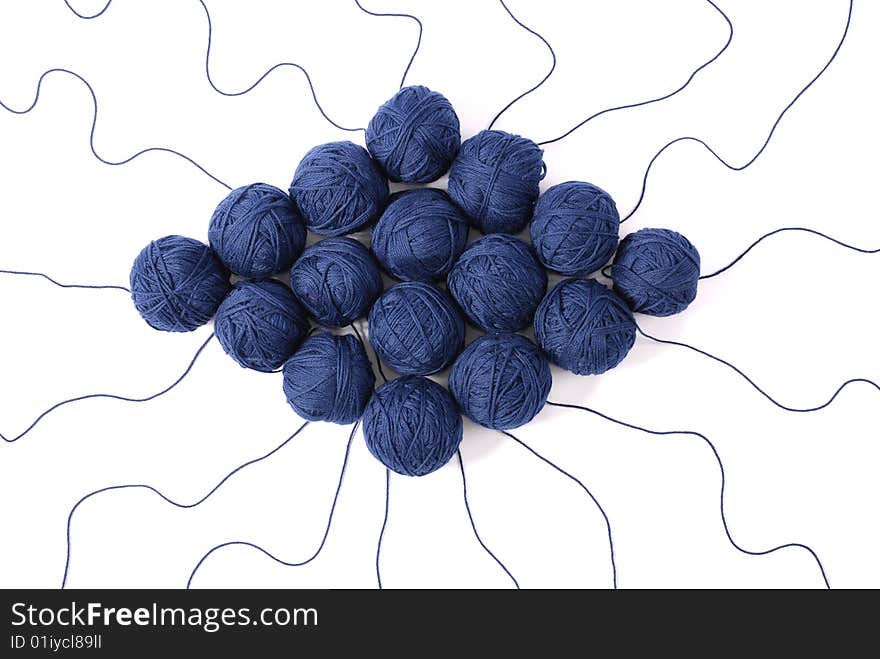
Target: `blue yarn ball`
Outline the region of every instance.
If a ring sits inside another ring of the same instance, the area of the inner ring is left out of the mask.
[[[612,259],[619,240],[619,216],[615,203],[609,194],[596,186],[582,182],[567,182],[551,187],[541,196],[536,204],[530,231],[533,244],[541,262],[548,268],[565,275],[588,275],[598,270]]]
[[[534,205],[539,195],[539,183],[543,176],[543,152],[539,146],[530,140],[501,131],[487,130],[479,133],[463,143],[449,173],[448,190],[450,196],[465,212],[483,233],[517,233],[523,229],[531,217]]]
[[[463,347],[465,329],[463,320],[449,294],[433,285],[420,282],[404,282],[391,287],[374,304],[369,315],[369,338],[378,356],[398,373],[410,375],[426,375],[436,373],[452,363]]]
[[[447,278],[448,289],[473,325],[487,332],[512,332],[525,328],[530,322],[547,288],[547,275],[535,256],[533,249],[520,239],[504,234],[490,234],[475,241],[463,252]]]
[[[388,177],[393,181],[411,183],[428,183],[441,177],[448,169],[460,146],[460,127],[459,120],[450,102],[442,95],[423,86],[409,86],[403,88],[379,108],[366,129],[366,141],[367,149],[383,168]]]
[[[478,424],[488,428],[504,430],[520,427],[532,420],[545,405],[552,383],[549,362],[536,345],[520,334],[506,334],[483,335],[469,345],[454,363],[449,376],[449,387],[463,414]]]
[[[177,235],[170,235],[152,242],[143,249],[136,258],[130,273],[130,288],[133,301],[139,313],[149,325],[157,330],[179,332],[191,331],[207,323],[215,313],[230,287],[228,273],[209,246],[193,239]]]
[[[320,235],[337,236],[355,231],[376,219],[384,207],[389,194],[388,183],[378,165],[364,148],[349,141],[340,141],[316,146],[307,153],[298,166],[289,189],[290,196],[295,203],[309,229]]]
[[[356,240],[345,237],[324,239],[307,248],[289,271],[291,288],[312,316],[322,325],[334,327],[344,326],[363,316],[381,293],[383,284],[379,267],[370,251]]]
[[[621,242],[611,270],[614,288],[634,311],[654,316],[668,316],[684,311],[696,297],[700,270],[700,257],[698,251],[683,235],[671,230],[646,228],[626,236]]]
[[[234,189],[217,207],[211,219],[208,235],[210,245],[224,265],[235,274],[248,278],[264,278],[287,269],[301,252],[305,244],[306,232],[296,207],[284,191],[261,182]]]
[[[363,417],[363,432],[368,449],[383,465],[397,473],[410,476],[422,476],[435,471],[447,463],[457,451],[463,436],[462,418],[451,395],[439,384],[420,376],[404,376],[388,382],[377,389],[367,404]]]
[[[410,190],[395,194],[372,230],[371,239],[372,250],[385,270],[398,279],[406,281],[412,280],[429,281],[445,277],[465,247],[468,233],[468,221],[443,190],[422,188]]]
[[[288,287],[274,280],[253,281],[239,281],[220,306],[215,317],[214,327],[215,333],[224,351],[243,367],[265,372],[269,372],[279,368],[293,353],[308,332],[309,326],[306,314]]]
[[[623,300],[611,290],[594,280],[567,279],[556,285],[545,297],[537,309],[534,322],[535,334],[538,345],[547,353],[552,362],[565,369],[580,375],[598,375],[615,367],[623,360],[635,342],[636,326],[632,313]]]
[[[324,331],[306,338],[299,348],[285,363],[283,369],[283,388],[287,401],[299,416],[310,421],[326,421],[343,425],[353,423],[361,416],[374,389],[375,375],[362,343],[353,335],[336,336]]]

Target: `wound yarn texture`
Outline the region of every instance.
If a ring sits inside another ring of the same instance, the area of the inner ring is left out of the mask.
[[[305,339],[298,349],[285,363],[283,369],[283,389],[288,403],[299,416],[310,421],[324,421],[340,424],[354,423],[361,416],[374,389],[375,377],[366,352],[361,342],[353,335],[333,335],[328,332],[320,332]]]
[[[636,326],[632,313],[624,301],[613,291],[594,280],[568,279],[556,285],[545,297],[537,309],[534,322],[535,336],[538,344],[547,354],[552,362],[565,369],[580,375],[598,375],[615,367],[624,359],[635,342]]]
[[[380,107],[366,128],[366,145],[370,153],[381,165],[389,179],[396,182],[417,183],[426,183],[434,181],[446,173],[460,146],[461,141],[459,119],[449,101],[442,95],[423,86],[409,86],[401,89],[389,100]]]
[[[549,362],[539,348],[527,338],[517,334],[504,333],[482,336],[469,345],[456,360],[450,372],[449,383],[450,389],[463,414],[479,425],[489,428],[503,430],[517,428],[531,421],[545,405],[552,382]]]
[[[700,270],[700,257],[696,248],[682,234],[666,229],[645,228],[626,236],[621,242],[610,271],[614,288],[629,305],[633,311],[655,316],[668,316],[684,311],[696,297]]]
[[[368,249],[352,238],[342,237],[324,239],[308,247],[292,267],[290,273],[290,284],[293,291],[312,317],[323,326],[342,327],[365,315],[382,290],[382,279],[377,262]]]
[[[281,367],[292,354],[309,330],[306,313],[288,287],[274,280],[253,281],[239,281],[220,306],[215,317],[214,327],[216,335],[225,352],[243,367],[264,372],[272,371]]]
[[[463,347],[465,329],[463,320],[448,293],[433,285],[420,282],[403,282],[388,289],[374,304],[369,315],[369,338],[378,356],[398,373],[410,375],[427,375],[436,373],[452,363]]]
[[[440,385],[422,376],[403,376],[390,381],[378,388],[368,403],[363,416],[363,432],[368,450],[386,467],[399,474],[411,476],[422,476],[435,471],[447,463],[457,451],[463,436],[462,418],[451,395]]]
[[[209,246],[193,239],[177,235],[170,235],[151,242],[136,257],[130,273],[130,291],[136,308],[144,320],[154,329],[175,332],[185,332],[194,330],[208,322],[216,311],[230,287],[228,273]]]
[[[589,183],[571,181],[551,187],[540,196],[536,205],[530,230],[531,238],[539,259],[547,268],[568,276],[584,276],[599,270],[612,259],[618,244],[620,218],[614,201],[608,193]]]
[[[539,183],[543,176],[543,151],[532,140],[498,130],[485,130],[463,142],[449,173],[448,192],[453,201],[460,206],[483,233],[517,233],[525,227],[532,215],[534,205],[539,195]]]
[[[424,188],[409,190],[394,194],[385,210],[372,230],[371,243],[372,249],[381,265],[389,274],[403,281],[431,281],[441,279],[445,277],[465,247],[468,233],[468,222],[461,210],[455,206],[443,190]]]
[[[231,272],[246,278],[265,278],[289,268],[302,251],[306,237],[306,230],[296,207],[284,191],[263,183],[256,183],[233,190],[219,205],[211,218],[208,235],[210,245],[221,261]]]
[[[339,141],[317,146],[308,151],[298,166],[289,189],[290,196],[300,212],[308,229],[320,235],[337,236],[355,231],[375,220],[383,209],[389,195],[388,184],[378,165],[364,148],[349,141]]]
[[[506,234],[490,234],[475,241],[462,253],[449,275],[447,281],[448,289],[471,323],[486,332],[511,332],[523,329],[531,322],[537,307],[546,292],[547,276],[537,259],[532,248],[522,240]]]

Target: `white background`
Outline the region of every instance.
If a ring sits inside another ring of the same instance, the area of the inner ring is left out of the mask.
[[[879,587],[877,391],[861,384],[847,388],[829,409],[797,415],[776,409],[738,376],[699,355],[640,339],[624,364],[602,377],[582,378],[555,370],[551,400],[585,404],[623,420],[661,430],[697,429],[715,441],[728,472],[727,514],[736,541],[754,551],[793,541],[809,544],[821,555],[833,587]],[[243,98],[224,98],[210,88],[204,74],[206,16],[196,0],[116,0],[102,18],[81,21],[59,0],[4,0],[0,5],[0,100],[19,109],[31,104],[39,74],[56,65],[76,70],[92,83],[100,100],[95,146],[108,159],[122,159],[147,146],[164,145],[183,151],[233,186],[262,180],[286,189],[301,154],[316,143],[351,137],[330,127],[315,110],[302,73],[285,67]],[[0,585],[57,588],[64,570],[66,514],[81,494],[110,484],[148,482],[179,502],[197,500],[233,467],[276,446],[299,425],[281,392],[281,376],[243,371],[213,341],[181,387],[142,406],[99,399],[64,407],[16,444],[0,446]],[[655,225],[678,229],[700,247],[705,273],[725,264],[762,232],[790,224],[809,226],[863,247],[879,247],[876,62],[880,60],[880,3],[857,1],[849,38],[828,72],[785,118],[764,156],[743,173],[730,172],[694,143],[675,146],[658,160],[642,207],[622,232]],[[132,258],[150,239],[175,232],[206,240],[208,218],[226,191],[180,158],[154,152],[120,168],[103,165],[87,149],[93,107],[85,86],[69,76],[52,75],[34,112],[23,117],[0,111],[0,267],[42,270],[64,281],[126,284]],[[730,359],[785,404],[805,407],[823,402],[850,376],[880,379],[877,292],[880,256],[856,254],[811,236],[791,234],[768,240],[728,273],[701,284],[697,301],[680,317],[639,320],[654,335],[689,342]],[[620,587],[818,587],[823,584],[813,559],[796,548],[757,558],[738,553],[723,535],[718,507],[720,472],[706,444],[690,436],[653,437],[581,412],[548,408],[516,435],[587,483],[611,517]],[[778,112],[821,67],[843,33],[847,0],[722,0],[736,28],[731,48],[683,93],[664,103],[603,116],[546,151],[547,186],[570,179],[590,180],[611,192],[623,213],[633,207],[649,157],[670,138],[702,136],[732,163],[744,162],[759,148]],[[249,540],[290,561],[307,559],[319,544],[350,429],[314,423],[273,458],[238,474],[198,509],[177,510],[147,491],[121,491],[92,498],[74,516],[70,587],[182,587],[199,556],[219,541]],[[54,401],[87,392],[147,395],[174,381],[211,329],[180,335],[155,332],[142,322],[125,293],[60,290],[41,280],[0,275],[0,432],[15,436]],[[509,0],[512,11],[554,44],[560,64],[546,85],[505,114],[496,127],[541,140],[555,136],[596,110],[667,93],[724,44],[728,27],[702,0],[591,2]],[[369,17],[348,1],[306,2],[208,0],[215,31],[210,70],[221,90],[243,90],[277,61],[296,61],[309,70],[327,114],[345,126],[364,126],[378,105],[394,93],[418,32],[411,20]],[[483,538],[525,587],[610,587],[612,583],[603,518],[581,489],[502,435],[466,423],[463,449],[473,513]],[[551,62],[543,44],[514,24],[497,1],[364,0],[373,11],[409,10],[424,21],[423,45],[407,81],[440,90],[454,103],[466,138],[484,127],[502,105],[543,77]],[[454,463],[423,479],[391,476],[391,507],[381,560],[385,587],[509,587],[510,581],[476,543],[465,514],[458,466]],[[195,587],[375,587],[375,548],[384,510],[385,473],[357,435],[327,546],[317,560],[303,568],[284,568],[248,548],[215,553],[196,577]],[[74,1],[80,12],[96,12],[104,1]]]

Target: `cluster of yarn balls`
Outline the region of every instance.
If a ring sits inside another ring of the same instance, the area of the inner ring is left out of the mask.
[[[302,418],[348,425],[362,418],[366,444],[373,455],[396,473],[417,476],[431,473],[452,459],[463,437],[462,414],[486,428],[511,429],[527,424],[545,405],[551,386],[550,362],[579,375],[598,375],[620,364],[632,347],[637,333],[633,312],[665,317],[682,311],[695,299],[700,268],[699,253],[685,237],[667,229],[642,229],[619,240],[619,215],[612,196],[593,184],[572,181],[553,186],[540,195],[539,184],[545,172],[542,149],[528,138],[486,129],[462,143],[458,118],[447,98],[422,86],[405,87],[379,109],[366,130],[366,149],[351,142],[334,142],[312,148],[300,162],[287,192],[261,182],[235,189],[216,208],[210,222],[207,244],[181,236],[162,237],[141,250],[131,271],[131,293],[137,309],[150,326],[164,331],[191,331],[214,319],[214,332],[224,350],[243,367],[265,372],[283,371],[283,391],[290,406]],[[359,337],[336,330],[366,316],[374,354],[399,375],[376,388],[372,364]],[[389,181],[424,185],[448,173],[448,190],[420,187],[389,194]],[[588,277],[609,264],[613,290]],[[370,246],[344,235],[371,227]],[[465,348],[466,322],[485,333]],[[450,367],[448,390],[428,377]],[[568,277],[548,290],[548,270]],[[471,227],[485,234],[468,245]],[[306,247],[309,231],[323,238]],[[535,342],[518,332],[534,327]],[[383,272],[398,282],[384,287]],[[517,236],[528,228],[530,243]]]

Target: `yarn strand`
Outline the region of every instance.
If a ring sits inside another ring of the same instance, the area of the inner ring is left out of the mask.
[[[405,13],[380,13],[371,11],[363,7],[359,0],[355,0],[355,3],[361,11],[375,17],[384,17],[407,18],[416,22],[418,26],[418,36],[416,45],[404,71],[399,87],[401,89],[403,88],[411,67],[420,48],[423,32],[423,25],[419,19],[413,15]]]
[[[373,348],[371,343],[365,341],[362,335],[353,322],[350,325],[358,339],[359,339],[365,350],[368,354],[372,350],[375,357],[375,364],[384,382],[388,382],[389,380],[384,371],[379,356],[375,353],[375,349]]]
[[[130,294],[130,289],[126,287],[118,285],[107,285],[77,284],[63,283],[46,274],[41,272],[37,272],[0,269],[0,274],[4,274],[20,276],[29,276],[42,278],[61,288],[70,289],[108,290],[119,290]]]
[[[690,136],[679,137],[665,144],[653,157],[650,161],[643,177],[640,195],[634,207],[620,222],[624,222],[631,218],[640,207],[645,197],[648,178],[652,168],[657,159],[669,148],[678,143],[688,141],[702,145],[715,159],[731,171],[742,171],[750,166],[758,159],[768,146],[777,128],[786,114],[806,92],[825,72],[836,58],[842,47],[848,34],[851,23],[853,4],[853,0],[850,0],[847,17],[842,36],[830,57],[821,69],[794,97],[781,111],[772,125],[768,135],[759,149],[748,161],[741,165],[733,165],[726,160],[702,139]]]
[[[584,483],[574,476],[550,460],[539,453],[530,446],[509,432],[501,429],[500,432],[519,444],[533,455],[558,472],[574,482],[582,489],[583,489],[596,506],[604,519],[607,530],[608,539],[612,572],[612,589],[617,590],[617,571],[615,559],[612,533],[610,521],[608,516],[598,500]],[[547,404],[557,405],[548,401]]]
[[[657,98],[608,108],[597,112],[589,116],[561,135],[538,143],[540,147],[560,141],[593,120],[603,115],[618,111],[645,106],[664,101],[681,92],[689,85],[700,72],[718,59],[728,48],[732,42],[734,31],[733,25],[727,14],[711,0],[706,0],[723,18],[728,26],[728,37],[722,48],[711,58],[692,71],[690,75],[681,86],[670,92]]]
[[[28,434],[39,424],[41,420],[55,410],[69,404],[86,400],[99,398],[116,400],[124,402],[141,403],[147,402],[166,394],[183,381],[193,368],[197,360],[214,336],[213,332],[200,346],[184,371],[174,382],[160,391],[145,397],[128,397],[115,394],[100,393],[84,395],[64,400],[56,403],[44,411],[22,432],[16,436],[9,438],[0,433],[0,439],[7,443],[17,442]]]
[[[814,229],[803,227],[785,227],[776,229],[765,234],[752,242],[747,249],[742,252],[726,265],[710,274],[700,276],[699,280],[707,280],[722,274],[735,265],[758,245],[770,237],[786,232],[802,232],[817,236],[847,249],[864,254],[875,254],[880,253],[880,248],[873,249],[861,248],[847,243],[832,237]]]
[[[513,20],[519,26],[542,41],[549,51],[552,59],[551,67],[547,74],[534,86],[522,93],[507,104],[497,113],[488,126],[488,130],[492,130],[493,126],[504,113],[520,100],[538,89],[548,80],[556,68],[557,62],[555,51],[547,40],[540,34],[523,23],[516,17],[503,0],[499,0],[503,8]]]
[[[657,343],[682,347],[702,355],[729,368],[740,376],[758,392],[775,406],[787,412],[806,413],[818,411],[829,407],[843,390],[850,385],[858,383],[866,384],[880,392],[880,385],[872,380],[865,378],[852,378],[847,380],[839,386],[826,402],[812,406],[804,407],[794,407],[781,403],[761,387],[749,376],[743,371],[732,363],[697,347],[686,343],[658,338],[647,333],[637,325],[637,331],[644,337]]]
[[[379,591],[383,589],[380,569],[380,559],[382,543],[387,525],[388,520],[390,497],[390,469],[386,469],[385,508],[384,517],[377,543],[376,558],[375,562],[378,587]]]
[[[288,67],[296,68],[304,75],[316,107],[325,120],[339,130],[347,132],[365,132],[365,127],[352,128],[343,126],[329,117],[318,100],[314,84],[307,70],[299,64],[292,62],[281,62],[277,63],[264,72],[253,84],[240,91],[230,92],[220,89],[214,82],[211,76],[209,63],[213,32],[212,20],[207,6],[203,0],[198,0],[204,10],[208,26],[208,34],[205,58],[205,71],[207,80],[215,92],[227,97],[237,97],[248,93],[257,87],[265,79],[277,69]],[[423,25],[417,17],[406,13],[378,13],[365,9],[358,0],[354,2],[360,10],[369,15],[379,17],[397,17],[413,19],[418,25],[419,32],[416,46],[408,62],[400,84],[401,89],[404,85],[407,75],[420,48],[423,30]],[[106,12],[114,0],[109,0],[102,10],[92,15],[85,15],[75,10],[68,0],[63,0],[68,8],[80,19],[89,20],[97,18]],[[205,171],[212,178],[231,190],[232,188]]]
[[[279,558],[259,545],[248,541],[229,541],[216,545],[203,555],[191,572],[186,585],[187,590],[191,589],[193,579],[205,561],[215,552],[230,546],[243,546],[255,549],[279,564],[286,567],[301,567],[315,560],[323,549],[328,538],[348,462],[353,439],[360,423],[358,420],[353,426],[347,442],[339,477],[338,482],[332,502],[323,536],[317,548],[309,558],[298,562],[289,562]]]
[[[458,460],[462,479],[464,505],[475,537],[479,544],[486,552],[501,568],[512,581],[516,589],[520,589],[519,583],[506,566],[492,551],[484,542],[478,532],[468,500],[467,489],[467,483],[461,451],[457,451]],[[383,521],[378,538],[375,564],[378,589],[383,589],[380,566],[381,550],[383,540],[388,521],[390,497],[390,470],[386,468],[385,507]]]
[[[588,407],[578,405],[548,401],[548,405],[563,408],[574,409],[587,412],[618,425],[656,436],[685,435],[699,438],[708,445],[719,467],[721,477],[720,500],[720,514],[724,532],[731,545],[740,552],[752,556],[758,556],[767,555],[786,548],[799,548],[808,552],[816,562],[826,589],[831,589],[824,567],[817,553],[806,544],[790,542],[765,550],[754,551],[743,548],[733,538],[727,522],[724,505],[724,497],[726,486],[726,477],[724,467],[718,451],[712,442],[704,435],[696,431],[683,430],[661,431],[650,429],[620,420]]]
[[[90,15],[86,15],[79,12],[70,4],[69,0],[63,0],[65,4],[71,12],[75,14],[79,18],[85,20],[89,20],[97,18],[104,14],[107,11],[113,0],[107,0],[106,4],[101,10],[94,14]]]
[[[106,159],[97,152],[94,143],[98,111],[98,103],[96,94],[93,88],[85,78],[76,72],[64,68],[56,67],[46,71],[39,77],[33,102],[26,108],[22,110],[17,110],[0,100],[0,105],[6,110],[17,115],[23,115],[32,111],[36,106],[39,100],[44,79],[51,74],[62,73],[73,77],[83,83],[87,89],[91,97],[93,108],[93,116],[89,136],[89,146],[94,157],[104,164],[111,166],[119,166],[124,165],[147,153],[155,152],[172,154],[188,162],[210,178],[228,190],[233,188],[213,174],[192,158],[181,152],[171,148],[161,146],[147,147],[122,160],[116,161]]]
[[[475,523],[469,503],[467,493],[467,483],[461,450],[457,450],[457,454],[462,480],[464,504],[474,535],[478,542],[486,552],[498,565],[507,575],[513,583],[516,590],[520,589],[519,583],[506,566],[492,551],[484,542],[480,536]]]
[[[234,92],[228,92],[218,88],[211,77],[209,64],[213,30],[211,17],[204,0],[198,0],[204,10],[207,21],[208,29],[207,47],[205,57],[205,73],[210,86],[218,93],[227,97],[235,97],[245,95],[254,89],[265,79],[276,70],[287,67],[295,68],[303,74],[309,87],[313,100],[319,112],[331,125],[340,130],[348,132],[366,131],[364,127],[352,128],[343,126],[329,117],[318,100],[317,95],[312,79],[305,68],[295,62],[283,62],[277,63],[264,72],[255,82],[245,89]]]
[[[218,483],[199,499],[191,503],[182,503],[175,501],[153,486],[146,484],[127,484],[104,487],[89,493],[80,498],[72,508],[67,519],[67,529],[66,533],[67,543],[66,558],[64,572],[61,584],[61,590],[65,588],[69,573],[71,554],[71,528],[74,514],[79,507],[89,499],[105,492],[127,489],[145,489],[155,494],[168,503],[178,508],[187,509],[197,507],[209,498],[233,476],[244,469],[267,459],[279,451],[296,438],[310,422],[306,421],[291,435],[275,448],[261,456],[250,460],[236,467],[222,478]]]

